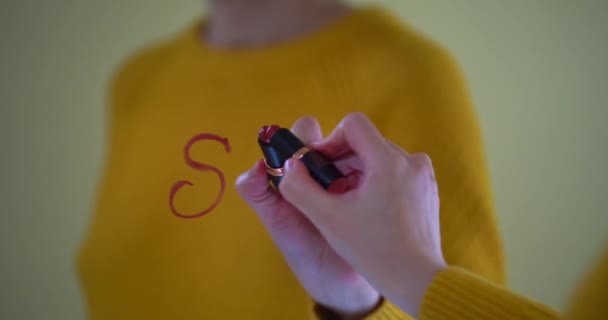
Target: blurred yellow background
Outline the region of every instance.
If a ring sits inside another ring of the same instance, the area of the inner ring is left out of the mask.
[[[513,289],[562,309],[570,290],[608,236],[607,180],[608,130],[604,124],[608,117],[608,88],[606,84],[608,48],[608,1],[528,0],[498,1],[477,0],[392,1],[375,1],[391,9],[407,21],[448,47],[464,67],[477,106],[487,148],[500,224],[507,252],[509,281]],[[0,3],[0,103],[1,171],[0,182],[2,217],[0,237],[0,319],[84,319],[85,313],[74,268],[75,253],[86,229],[102,158],[104,138],[104,112],[108,81],[116,65],[130,53],[153,40],[169,36],[201,15],[202,4],[197,0],[165,1],[158,0],[50,1],[20,0]]]

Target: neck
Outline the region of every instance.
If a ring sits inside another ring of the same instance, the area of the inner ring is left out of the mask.
[[[292,40],[317,30],[348,13],[351,9],[341,2],[332,0],[210,0],[209,5],[210,19],[204,35],[206,41],[211,45],[219,47],[236,48],[254,47]]]

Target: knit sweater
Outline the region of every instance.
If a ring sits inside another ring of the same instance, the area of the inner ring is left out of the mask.
[[[547,306],[516,294],[498,286],[464,269],[452,266],[439,273],[433,281],[427,291],[421,309],[420,320],[480,320],[484,319],[503,320],[513,319],[530,320],[554,320],[562,317],[559,313]],[[588,274],[575,295],[566,313],[563,315],[564,319],[581,320],[601,320],[608,319],[608,309],[606,305],[608,293],[608,246],[598,262]]]
[[[504,280],[503,252],[496,225],[483,148],[475,113],[459,68],[444,49],[378,8],[364,8],[296,40],[258,48],[238,50],[218,49],[205,43],[200,34],[206,23],[199,23],[176,36],[137,53],[121,67],[112,84],[108,123],[107,155],[91,225],[79,255],[80,275],[91,319],[267,319],[314,319],[313,301],[302,289],[251,209],[238,197],[232,182],[262,156],[256,140],[258,128],[266,124],[289,126],[299,117],[309,115],[318,118],[325,133],[329,133],[344,115],[355,110],[366,113],[384,134],[410,152],[425,152],[432,156],[440,189],[442,244],[448,262],[502,284]],[[368,319],[408,319],[407,315],[386,301]]]

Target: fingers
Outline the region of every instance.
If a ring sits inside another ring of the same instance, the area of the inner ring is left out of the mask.
[[[352,153],[347,153],[337,158],[332,158],[333,163],[344,175],[348,175],[354,172],[359,172],[364,171],[364,165],[363,161],[360,157],[355,154],[351,152]],[[409,157],[410,156],[407,151],[400,147],[392,141],[385,139],[386,142],[389,148],[395,152],[393,154],[397,156]]]
[[[322,222],[324,217],[328,217],[331,212],[334,201],[331,194],[322,188],[310,175],[303,162],[295,159],[289,159],[286,164],[286,172],[279,187],[282,197],[303,213],[315,224]]]
[[[244,200],[257,212],[267,212],[280,200],[280,196],[269,186],[264,164],[263,161],[258,161],[251,169],[237,178],[236,185],[237,191]],[[309,144],[322,139],[322,133],[318,122],[315,118],[309,117],[303,117],[295,122],[292,130],[304,143]]]
[[[404,149],[400,147],[400,146],[388,139],[386,139],[387,144],[395,151],[402,154],[407,157],[409,156],[408,152]]]
[[[322,133],[320,126],[318,122],[315,118],[311,117],[302,117],[295,122],[291,130],[306,146],[319,141],[323,138]]]
[[[256,212],[260,213],[269,212],[269,209],[277,203],[280,197],[269,185],[264,163],[260,160],[248,171],[239,176],[236,181],[236,189],[239,194]],[[262,215],[260,218],[263,220],[265,219]]]
[[[351,113],[344,118],[336,128],[326,139],[314,147],[330,157],[335,158],[351,151],[355,153],[362,158],[364,163],[381,161],[388,147],[384,138],[369,119],[362,113]]]
[[[429,155],[425,153],[416,153],[410,156],[410,157],[413,163],[427,172],[431,180],[435,181],[435,175],[434,168],[432,162],[432,161]]]
[[[354,154],[348,154],[346,155],[332,160],[333,163],[338,169],[341,172],[345,175],[347,175],[353,172],[360,172],[364,170],[364,166],[361,158]]]
[[[413,161],[419,165],[428,167],[432,169],[432,162],[430,157],[425,153],[415,153],[410,156],[410,157]]]

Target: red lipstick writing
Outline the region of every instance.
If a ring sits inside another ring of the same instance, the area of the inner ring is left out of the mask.
[[[169,206],[173,214],[179,218],[190,219],[202,217],[216,208],[224,195],[226,186],[225,179],[223,172],[216,167],[193,160],[190,154],[190,148],[198,142],[206,140],[210,140],[218,142],[224,145],[225,151],[230,154],[231,150],[231,146],[227,138],[223,138],[213,134],[203,133],[195,136],[189,140],[184,149],[184,157],[186,164],[190,167],[200,171],[210,171],[216,174],[220,183],[220,188],[218,194],[213,202],[206,208],[194,214],[184,214],[177,211],[174,204],[174,199],[178,191],[185,186],[193,186],[192,182],[185,180],[178,181],[171,187],[169,197]]]

